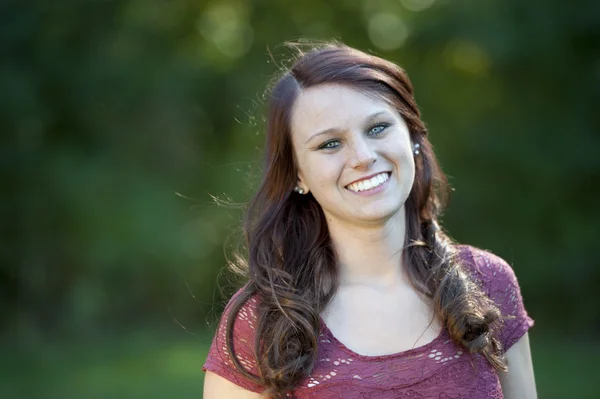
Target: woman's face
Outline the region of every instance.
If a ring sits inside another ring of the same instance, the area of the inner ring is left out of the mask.
[[[335,84],[323,84],[303,90],[295,102],[291,120],[292,139],[298,170],[298,185],[306,191],[310,191],[322,208],[328,220],[335,219],[339,221],[369,224],[381,223],[404,211],[403,205],[412,188],[415,172],[412,145],[407,127],[402,117],[384,101],[360,93],[346,86]]]

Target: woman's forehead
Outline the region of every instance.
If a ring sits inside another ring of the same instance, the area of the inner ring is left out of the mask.
[[[302,137],[316,133],[323,130],[332,129],[342,129],[349,128],[358,123],[362,123],[373,114],[388,114],[392,117],[396,114],[387,102],[372,94],[364,94],[353,88],[338,84],[325,84],[307,88],[301,92],[295,102],[292,112],[292,132]]]

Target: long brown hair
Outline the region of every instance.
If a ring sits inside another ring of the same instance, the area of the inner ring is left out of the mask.
[[[298,54],[295,62],[276,82],[270,93],[267,129],[264,174],[259,188],[247,207],[244,231],[248,251],[247,258],[239,257],[232,267],[250,280],[231,304],[227,327],[227,346],[229,353],[234,353],[232,338],[234,318],[243,304],[254,295],[260,295],[255,343],[259,377],[252,376],[233,355],[232,360],[241,373],[264,386],[268,395],[279,398],[290,392],[300,380],[311,372],[317,358],[317,338],[320,327],[320,315],[338,288],[337,260],[332,247],[324,215],[318,203],[311,194],[299,195],[293,192],[297,179],[297,169],[292,146],[290,122],[295,99],[303,89],[326,83],[346,85],[388,102],[406,121],[412,142],[420,145],[421,155],[415,158],[415,181],[406,203],[406,239],[403,252],[403,262],[410,280],[416,289],[431,299],[435,314],[446,328],[454,341],[471,351],[483,354],[496,370],[506,370],[502,349],[493,332],[502,317],[497,307],[469,278],[456,258],[453,243],[440,227],[437,219],[447,204],[449,185],[437,162],[414,98],[412,85],[405,71],[396,64],[338,43],[329,43],[303,53],[297,46]]]

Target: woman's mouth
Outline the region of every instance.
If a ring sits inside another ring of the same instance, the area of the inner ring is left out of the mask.
[[[382,187],[389,179],[392,173],[388,172],[382,172],[368,179],[365,179],[349,184],[346,188],[351,191],[357,193],[363,193],[379,191],[375,189]]]

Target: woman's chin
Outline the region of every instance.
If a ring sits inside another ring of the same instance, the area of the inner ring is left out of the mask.
[[[381,203],[379,204],[371,204],[362,207],[354,213],[355,219],[362,222],[384,222],[394,218],[400,216],[403,209],[403,204],[391,204]]]

